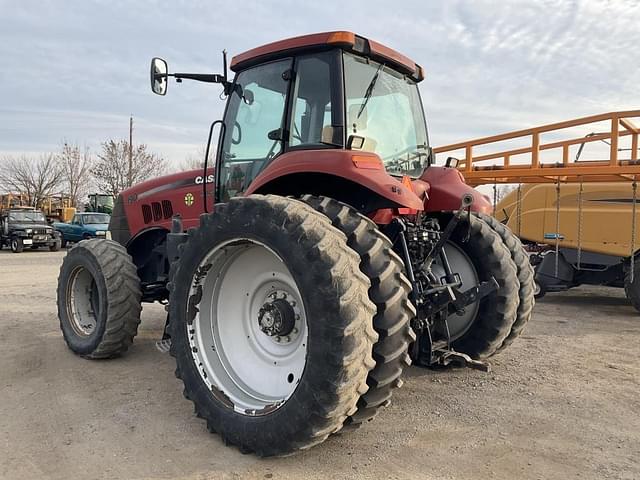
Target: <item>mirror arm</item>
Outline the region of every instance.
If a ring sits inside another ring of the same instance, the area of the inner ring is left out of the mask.
[[[223,85],[225,94],[229,94],[231,90],[232,82],[227,81],[226,75],[214,74],[181,73],[175,73],[171,74],[155,74],[155,78],[163,78],[174,77],[178,83],[181,83],[183,79],[187,79],[209,83],[218,83]]]
[[[222,75],[216,74],[206,74],[184,73],[176,73],[172,74],[167,74],[166,77],[175,77],[179,83],[182,79],[189,79],[203,82],[212,83],[222,83],[226,80]]]

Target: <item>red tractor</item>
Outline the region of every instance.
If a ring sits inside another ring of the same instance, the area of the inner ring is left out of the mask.
[[[123,191],[116,200],[109,230],[112,238],[79,242],[67,255],[60,270],[58,297],[59,320],[67,345],[76,353],[91,360],[121,355],[132,343],[140,321],[141,301],[168,303],[165,341],[177,363],[176,373],[200,417],[227,442],[262,456],[289,454],[322,442],[331,434],[370,420],[390,399],[410,361],[423,365],[461,364],[486,369],[485,360],[511,343],[528,321],[534,303],[532,270],[519,242],[510,231],[487,215],[491,206],[485,197],[468,186],[456,168],[434,166],[417,83],[423,79],[423,68],[396,51],[350,32],[328,32],[281,40],[238,55],[230,61],[235,80],[227,80],[226,55],[223,74],[169,73],[165,60],[152,59],[151,78],[153,92],[165,95],[169,77],[220,83],[227,100],[224,118],[211,124],[209,146],[217,124],[219,128],[215,166],[202,169],[153,179]]]

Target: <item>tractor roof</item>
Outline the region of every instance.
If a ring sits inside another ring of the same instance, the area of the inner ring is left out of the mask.
[[[409,75],[416,81],[421,81],[424,77],[423,69],[409,58],[396,51],[377,42],[370,40],[347,31],[333,31],[300,36],[282,40],[251,49],[232,58],[230,68],[236,72],[257,64],[289,55],[335,47],[360,54],[389,65],[402,72]]]

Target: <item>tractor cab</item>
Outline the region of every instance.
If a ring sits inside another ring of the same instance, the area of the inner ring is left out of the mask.
[[[166,77],[171,76],[223,83],[228,99],[218,143],[216,202],[226,201],[231,197],[247,193],[252,182],[277,158],[299,151],[340,150],[375,154],[366,158],[365,168],[378,168],[393,176],[419,177],[431,160],[426,124],[417,84],[423,79],[423,68],[397,52],[349,32],[331,32],[304,36],[277,42],[250,50],[233,58],[230,67],[236,73],[233,83],[226,80],[227,75],[169,74],[164,60],[156,59],[152,62],[152,87],[156,93],[166,94]]]

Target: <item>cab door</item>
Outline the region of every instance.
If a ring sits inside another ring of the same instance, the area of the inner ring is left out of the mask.
[[[68,240],[73,241],[78,241],[82,239],[83,226],[82,217],[79,215],[74,215],[73,219],[66,232],[64,232]]]
[[[224,121],[225,133],[220,155],[219,167],[217,173],[217,183],[216,194],[218,202],[223,202],[234,196],[242,194],[253,180],[271,160],[280,154],[283,150],[286,137],[285,126],[287,99],[291,77],[292,59],[289,58],[256,66],[239,73],[236,78],[233,91],[230,95]]]

